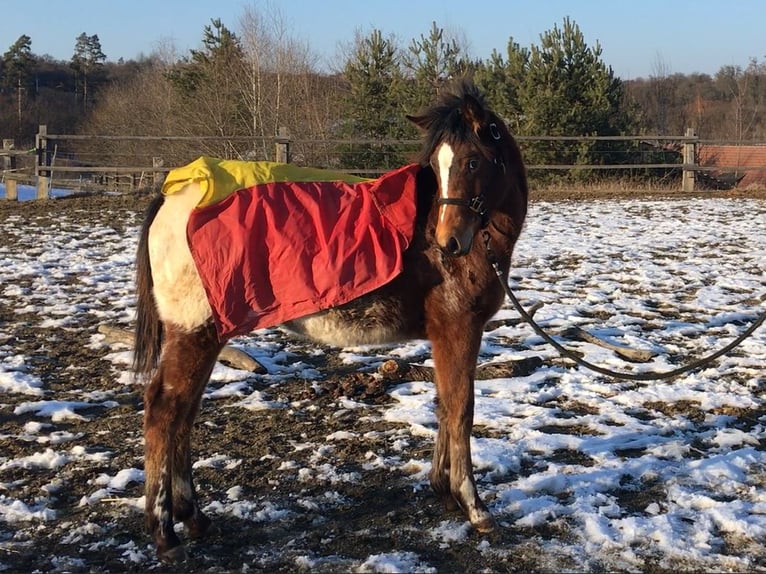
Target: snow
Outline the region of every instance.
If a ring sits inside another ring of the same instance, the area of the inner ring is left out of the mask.
[[[607,379],[564,361],[523,323],[489,330],[481,346],[481,364],[541,356],[544,364],[527,376],[476,381],[475,393],[475,432],[471,445],[478,489],[502,528],[534,529],[552,525],[566,530],[567,535],[538,540],[541,564],[567,564],[572,569],[639,570],[650,560],[667,569],[684,563],[700,570],[745,570],[758,568],[766,553],[766,468],[764,403],[766,328],[759,329],[741,348],[711,366],[666,382],[642,384]],[[626,371],[666,370],[725,345],[766,307],[766,203],[739,199],[533,203],[515,254],[510,284],[523,303],[544,302],[535,319],[552,332],[573,324],[620,344],[653,350],[658,355],[648,364],[628,363],[592,343],[566,342],[589,361]],[[104,471],[118,453],[90,452],[78,443],[83,436],[66,432],[66,421],[107,417],[118,404],[108,393],[69,400],[47,388],[28,369],[30,358],[13,351],[13,325],[0,324],[0,411],[5,416],[34,417],[3,439],[32,441],[39,450],[21,458],[0,457],[0,531],[59,520],[53,495],[62,485],[50,484],[32,501],[14,497],[16,480],[39,469],[60,469],[70,464],[93,465],[92,493],[81,504],[96,504],[143,482],[143,472],[131,465]],[[63,218],[60,226],[18,233],[23,250],[0,244],[1,294],[22,299],[18,315],[32,311],[48,317],[42,327],[67,327],[75,315],[87,314],[105,323],[129,323],[133,314],[132,263],[138,227],[125,234],[94,224],[84,240],[67,239],[66,228],[76,223]],[[345,442],[371,439],[353,428],[327,434],[324,443],[295,443],[294,450],[311,452],[308,463],[285,459],[279,468],[297,487],[307,483],[325,488],[320,498],[301,498],[300,506],[314,509],[343,504],[333,485],[363,482],[362,472],[382,468],[405,476],[414,489],[426,488],[430,461],[416,457],[414,447],[435,437],[434,384],[416,380],[403,382],[391,390],[391,404],[371,406],[342,397],[337,412],[389,423],[395,431],[375,437],[387,441],[396,457],[370,451],[358,472],[338,466],[336,455]],[[297,360],[268,330],[235,341],[269,369],[255,388],[251,374],[217,364],[204,400],[225,402],[227,410],[311,409],[311,405],[286,403],[279,398],[279,383],[290,378],[318,379],[318,370]],[[363,572],[437,572],[425,558],[407,549],[392,548],[359,561],[313,553],[295,556],[296,570],[331,566]],[[276,502],[248,499],[247,490],[234,483],[228,491],[213,494],[205,511],[258,523],[294,520],[293,512]],[[421,361],[429,346],[421,340],[390,348],[348,348],[340,356],[343,363],[370,370],[390,356]],[[425,535],[442,548],[471,543],[484,553],[503,551],[474,533],[463,520],[443,520]],[[119,542],[127,566],[151,569],[154,557],[141,545]],[[195,462],[194,466],[228,473],[243,462],[218,453]],[[97,539],[109,545],[99,527],[92,524],[67,532],[69,541]],[[123,374],[130,353],[113,352],[115,388],[130,384]],[[730,539],[746,540],[747,554],[725,552]],[[89,568],[63,556],[53,569]],[[26,397],[11,409],[3,400],[9,396]],[[496,318],[516,316],[507,305]],[[13,217],[0,224],[13,233]],[[659,494],[651,498],[640,496],[654,488]],[[22,286],[33,276],[35,290]],[[738,414],[749,413],[747,426]],[[140,508],[140,498],[126,502]]]
[[[414,553],[410,552],[392,552],[394,553],[374,554],[367,558],[359,568],[357,572],[368,573],[388,573],[393,574],[400,573],[421,572],[425,574],[431,574],[437,572],[436,568],[430,567],[421,563],[418,556]]]

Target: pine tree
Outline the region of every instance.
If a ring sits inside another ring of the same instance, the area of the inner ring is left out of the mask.
[[[518,96],[522,113],[521,132],[527,135],[549,135],[572,136],[599,135],[603,136],[623,134],[634,127],[630,109],[625,106],[623,83],[601,59],[602,50],[598,42],[592,47],[588,46],[577,24],[565,17],[561,29],[557,26],[541,35],[541,45],[531,47],[528,64]],[[609,145],[603,142],[581,142],[573,143],[556,141],[527,147],[526,154],[530,163],[595,164],[605,163],[620,148],[620,144]],[[585,171],[581,177],[589,175]]]
[[[400,51],[392,38],[385,38],[380,30],[374,29],[367,37],[357,36],[352,54],[344,67],[344,75],[350,87],[344,102],[348,117],[343,123],[340,131],[345,137],[375,139],[393,139],[403,137],[406,132],[405,111],[402,105],[404,83],[400,65]],[[356,150],[345,145],[343,162],[345,167],[389,168],[400,164],[402,159],[393,146],[380,144],[356,146]]]
[[[508,41],[506,59],[494,49],[488,62],[480,62],[475,73],[476,84],[483,90],[491,106],[506,122],[513,133],[521,133],[524,115],[520,100],[519,92],[524,82],[529,64],[529,50],[521,47],[511,37]]]
[[[245,71],[243,51],[238,37],[225,26],[220,19],[214,19],[204,28],[201,49],[190,50],[190,56],[177,64],[168,74],[168,78],[185,102],[186,126],[189,135],[208,135],[229,136],[244,132],[247,126],[245,107],[246,103],[242,100],[238,79]],[[208,149],[208,153],[221,155],[227,157],[232,154],[234,150]]]
[[[34,61],[31,54],[31,38],[26,35],[22,35],[17,40],[4,54],[2,61],[3,77],[3,88],[9,92],[16,91],[17,111],[17,119],[20,127],[22,120],[22,105],[24,94],[25,86],[29,77],[31,67]]]
[[[432,22],[432,26],[428,36],[421,34],[420,39],[413,39],[410,45],[405,63],[414,81],[410,85],[409,106],[416,111],[433,102],[442,87],[448,82],[468,74],[475,68],[475,64],[465,57],[462,49],[457,40],[446,35],[444,29],[437,26],[436,22]]]
[[[98,35],[88,35],[84,32],[77,36],[74,53],[70,62],[70,65],[80,77],[82,85],[82,102],[83,110],[87,110],[88,102],[88,95],[89,79],[97,75],[106,59],[106,55],[102,51],[101,44]]]

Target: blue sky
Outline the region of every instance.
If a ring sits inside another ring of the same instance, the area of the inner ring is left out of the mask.
[[[327,67],[340,60],[342,46],[353,39],[355,29],[366,33],[374,27],[399,38],[403,45],[429,31],[432,22],[465,38],[473,56],[487,58],[494,48],[503,53],[511,35],[522,47],[539,43],[540,35],[568,16],[578,24],[590,46],[600,42],[604,60],[623,80],[648,75],[656,72],[660,62],[668,73],[716,72],[722,65],[746,66],[752,56],[762,61],[766,56],[766,0],[641,0],[637,2],[625,0],[343,0],[216,0],[212,2],[169,0],[78,0],[31,2],[0,0],[0,51],[5,52],[22,33],[32,37],[32,52],[70,60],[79,33],[98,34],[106,58],[112,61],[151,53],[163,43],[172,42],[181,54],[199,46],[204,26],[217,17],[236,33],[245,6],[253,6],[265,13],[280,12],[290,35],[302,39]]]

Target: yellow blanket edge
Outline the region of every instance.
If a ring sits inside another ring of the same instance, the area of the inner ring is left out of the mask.
[[[179,191],[190,183],[197,182],[203,193],[198,207],[215,204],[236,191],[262,184],[278,182],[331,182],[335,181],[353,184],[371,180],[343,172],[324,169],[301,167],[296,165],[265,161],[252,162],[237,160],[225,160],[206,156],[202,156],[185,166],[173,169],[167,175],[162,188],[163,195],[171,195]]]

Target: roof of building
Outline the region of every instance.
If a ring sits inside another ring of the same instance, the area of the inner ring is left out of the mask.
[[[704,167],[721,167],[718,171],[706,172],[711,176],[719,178],[732,179],[738,188],[747,188],[751,186],[766,187],[766,145],[719,145],[699,144],[698,149],[698,160],[700,165]],[[742,170],[737,168],[762,168],[762,170]]]

